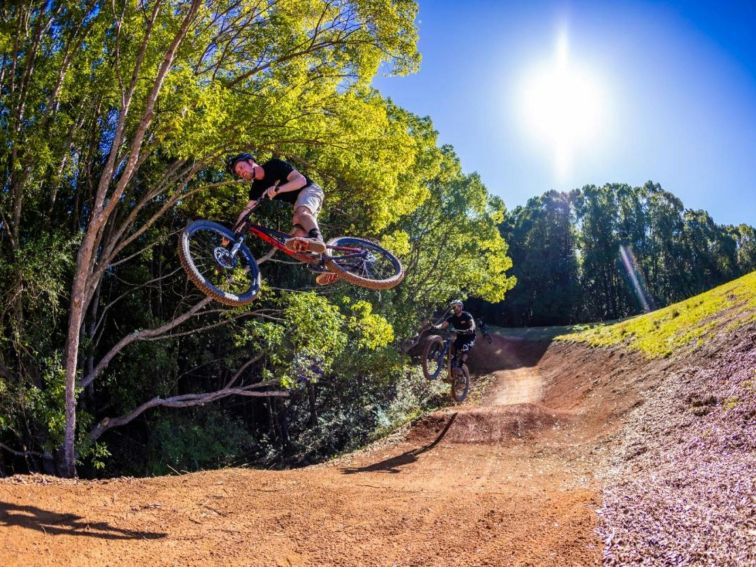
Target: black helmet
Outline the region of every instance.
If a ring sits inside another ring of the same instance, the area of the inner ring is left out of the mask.
[[[240,154],[233,155],[226,158],[226,169],[228,173],[234,177],[238,177],[235,173],[234,168],[236,164],[240,161],[245,161],[249,160],[256,161],[254,156],[248,153],[238,153]]]

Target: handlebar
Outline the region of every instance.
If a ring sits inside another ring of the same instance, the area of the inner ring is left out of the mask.
[[[458,334],[465,335],[474,335],[476,331],[474,330],[466,330],[450,329],[450,331]]]
[[[253,206],[240,222],[235,225],[232,229],[236,235],[242,234],[245,231],[247,222],[248,222],[251,215],[254,211],[265,199],[270,199],[267,197],[267,193],[263,193],[255,202]]]

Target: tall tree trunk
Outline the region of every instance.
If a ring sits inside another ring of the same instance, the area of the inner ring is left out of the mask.
[[[127,186],[136,172],[143,141],[154,116],[154,108],[166,75],[172,64],[177,51],[198,11],[200,0],[193,0],[181,26],[166,52],[146,101],[145,108],[128,149],[128,160],[112,193],[108,195],[118,153],[124,138],[126,120],[140,76],[142,63],[146,54],[153,27],[158,15],[161,2],[155,3],[135,65],[130,85],[123,94],[120,114],[109,157],[100,178],[90,221],[77,257],[77,264],[72,287],[70,312],[65,351],[66,360],[65,375],[65,408],[66,423],[63,447],[64,460],[63,475],[70,477],[75,477],[76,378],[78,367],[78,353],[80,342],[80,332],[85,312],[102,278],[102,270],[95,276],[96,252],[102,240],[105,225],[113,214]]]

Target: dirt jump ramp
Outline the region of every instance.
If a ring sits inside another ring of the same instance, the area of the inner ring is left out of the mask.
[[[42,477],[0,480],[0,554],[4,567],[37,565],[126,566],[138,565],[257,566],[526,566],[601,565],[602,546],[596,530],[601,488],[593,472],[599,467],[607,425],[632,398],[607,377],[612,365],[594,355],[581,359],[584,349],[520,342],[497,337],[491,345],[484,342],[470,366],[492,372],[487,391],[473,401],[422,418],[405,433],[322,465],[288,471],[265,471],[239,468],[148,479],[114,479],[106,481],[71,481]]]

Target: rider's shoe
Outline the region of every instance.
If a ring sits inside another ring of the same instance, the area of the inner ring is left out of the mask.
[[[286,240],[285,245],[289,248],[297,252],[303,252],[307,251],[319,254],[324,253],[327,249],[325,244],[322,239],[305,237],[294,237]]]
[[[318,238],[307,238],[308,242],[308,247],[309,251],[319,254],[325,253],[327,249],[326,245],[322,239]]]
[[[322,273],[317,275],[315,280],[317,284],[322,286],[327,285],[333,284],[339,279],[338,275],[333,273],[328,272],[326,273]]]

